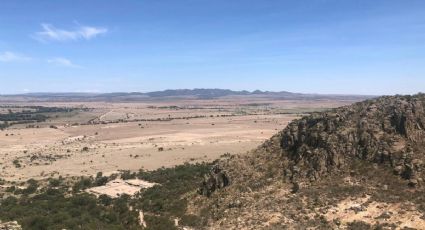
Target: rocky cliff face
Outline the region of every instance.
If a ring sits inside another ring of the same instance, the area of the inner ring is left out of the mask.
[[[293,181],[304,178],[314,181],[329,173],[346,169],[351,160],[355,158],[382,165],[386,165],[393,168],[394,172],[406,179],[411,180],[411,184],[415,185],[422,180],[425,156],[424,144],[425,140],[425,96],[420,94],[415,96],[406,96],[384,97],[359,103],[327,112],[314,114],[293,122],[278,135],[281,141],[280,145],[285,161],[285,175]]]

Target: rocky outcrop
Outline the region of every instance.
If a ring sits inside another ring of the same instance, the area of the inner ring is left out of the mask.
[[[359,229],[402,228],[407,219],[403,219],[402,214],[409,212],[409,227],[416,229],[423,229],[424,223],[422,218],[425,212],[425,186],[421,185],[425,176],[425,95],[403,96],[383,97],[320,113],[315,113],[292,122],[283,130],[249,153],[219,159],[218,164],[204,180],[199,193],[209,197],[196,196],[192,204],[199,212],[208,210],[208,229]],[[379,211],[374,215],[368,211],[368,205]],[[226,187],[223,179],[232,183]],[[353,220],[353,216],[360,216],[360,220]],[[338,212],[343,214],[337,217]],[[363,213],[367,215],[355,215]]]
[[[0,230],[22,230],[22,228],[16,221],[8,222],[4,222],[4,223],[0,221]]]
[[[285,164],[285,175],[293,182],[306,178],[312,181],[317,180],[322,176],[335,171],[342,170],[355,158],[391,167],[395,173],[410,181],[411,186],[415,186],[422,181],[422,177],[425,159],[424,155],[425,131],[425,96],[421,95],[405,96],[383,97],[332,110],[324,113],[316,113],[293,122],[289,124],[287,128],[278,134],[281,141],[280,145]]]
[[[312,182],[329,175],[340,172],[347,172],[353,162],[359,160],[389,168],[397,175],[409,181],[409,185],[413,187],[420,185],[425,177],[425,94],[420,94],[413,96],[386,96],[323,112],[315,113],[292,122],[283,130],[262,145],[252,153],[242,157],[220,161],[221,167],[217,166],[207,175],[198,192],[209,197],[215,190],[228,186],[230,179],[240,185],[249,179],[254,180],[256,184],[262,184],[261,175],[267,175],[275,178],[282,177],[293,184],[292,192],[299,191],[301,182]],[[277,167],[283,173],[275,173]]]
[[[215,191],[222,188],[227,187],[230,183],[229,179],[226,172],[218,165],[216,165],[211,169],[209,174],[204,176],[204,179],[199,189],[198,188],[198,193],[205,196],[209,196]]]

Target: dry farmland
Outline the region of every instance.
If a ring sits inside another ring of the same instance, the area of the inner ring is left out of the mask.
[[[269,100],[258,98],[249,99],[235,97],[214,100],[186,99],[164,100],[126,103],[122,102],[43,102],[31,103],[27,102],[3,103],[2,113],[21,111],[23,106],[48,106],[74,108],[67,112],[57,112],[44,121],[30,124],[17,124],[0,131],[0,177],[11,181],[23,181],[32,178],[39,179],[48,177],[93,175],[100,171],[106,174],[122,170],[136,171],[142,168],[150,170],[190,162],[211,161],[226,153],[243,154],[257,146],[283,128],[292,120],[306,113],[353,103],[350,101],[326,100]]]

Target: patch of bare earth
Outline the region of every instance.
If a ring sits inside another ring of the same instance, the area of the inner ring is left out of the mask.
[[[425,221],[423,218],[423,214],[417,210],[414,204],[408,203],[388,203],[372,201],[370,196],[364,197],[350,197],[340,202],[333,207],[329,209],[325,215],[328,221],[338,221],[343,225],[340,227],[347,227],[347,224],[357,221],[361,221],[371,225],[382,224],[393,224],[400,229],[406,228],[425,229]]]

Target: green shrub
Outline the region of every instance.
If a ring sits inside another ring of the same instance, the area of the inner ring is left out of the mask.
[[[172,221],[168,218],[161,216],[145,215],[145,220],[148,227],[147,226],[146,230],[177,230],[177,229]]]
[[[205,174],[209,172],[211,165],[203,163],[204,164],[186,164],[177,166],[173,168],[162,168],[154,171],[148,172],[142,170],[137,174],[138,178],[160,184],[149,189],[142,191],[139,199],[136,203],[138,207],[146,213],[150,213],[170,220],[175,218],[179,218],[182,220],[182,224],[195,227],[202,225],[202,218],[200,217],[186,214],[187,204],[188,202],[185,197],[187,193],[195,191],[198,187],[200,182]],[[154,225],[158,222],[152,221],[151,229],[161,229],[162,225]]]

